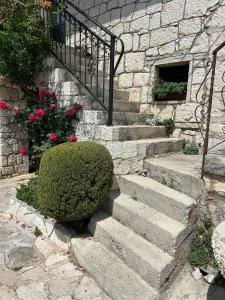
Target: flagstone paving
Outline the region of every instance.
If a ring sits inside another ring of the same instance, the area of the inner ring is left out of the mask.
[[[9,199],[11,194],[15,193],[15,188],[19,182],[15,178],[10,180],[0,180],[0,300],[98,300],[105,300],[109,299],[99,288],[95,281],[87,276],[84,270],[75,265],[71,257],[65,251],[58,247],[46,238],[34,236],[33,229],[27,226],[6,213],[8,203],[7,199]]]
[[[33,233],[34,229],[16,219],[6,211],[9,205],[10,196],[15,194],[15,188],[21,183],[22,177],[5,180],[0,180],[0,300],[110,300],[99,288],[95,281],[89,277],[82,268],[76,266],[69,254],[44,237],[35,237]],[[225,300],[225,288],[207,284],[202,279],[197,281],[193,278],[190,272],[190,268],[186,267],[177,279],[175,283],[166,294],[166,298],[162,295],[161,300]]]

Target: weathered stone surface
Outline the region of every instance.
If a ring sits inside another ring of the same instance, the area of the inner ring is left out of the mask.
[[[209,154],[208,154],[206,158],[205,171],[206,172],[212,175],[215,175],[220,176],[225,178],[225,157],[217,155]]]
[[[164,4],[163,10],[161,14],[162,18],[162,25],[166,25],[171,23],[179,21],[183,18],[183,14],[185,2],[182,0],[174,0]]]
[[[173,26],[169,26],[171,27],[160,28],[152,31],[151,35],[150,44],[151,47],[160,46],[167,43],[172,41],[176,39],[178,35],[178,28]]]
[[[19,299],[24,300],[32,299],[33,300],[41,300],[39,299],[47,300],[48,298],[44,288],[44,283],[35,283],[19,287],[17,290],[17,292]]]
[[[22,247],[21,246],[11,249],[7,256],[7,266],[12,270],[33,265],[36,259],[36,256],[35,251],[33,247]]]
[[[129,53],[125,55],[125,70],[128,72],[143,71],[144,65],[144,60],[145,56],[143,52],[138,52],[140,53]]]

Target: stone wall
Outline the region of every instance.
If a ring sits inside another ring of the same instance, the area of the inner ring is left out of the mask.
[[[25,174],[29,172],[29,165],[27,157],[21,157],[19,153],[19,147],[27,144],[27,140],[24,134],[18,127],[13,124],[12,112],[8,111],[4,111],[0,110],[0,178],[15,175]],[[2,84],[0,87],[0,101],[2,100],[6,101],[9,105],[13,106],[19,100],[22,95],[18,88],[13,87],[8,85]]]
[[[141,112],[160,114],[163,118],[174,117],[177,127],[183,130],[177,130],[175,134],[182,134],[185,138],[198,143],[202,142],[195,119],[196,101],[200,101],[204,92],[208,92],[209,80],[201,87],[202,82],[209,68],[209,63],[212,58],[212,52],[221,42],[225,41],[225,0],[219,0],[127,0],[73,0],[91,16],[97,18],[100,23],[111,29],[114,33],[122,38],[125,44],[125,54],[117,72],[119,83],[119,88],[130,91],[130,101],[141,101]],[[177,101],[170,103],[153,101],[152,88],[157,77],[157,66],[181,63],[182,62],[189,62],[189,75],[187,99],[181,103]],[[225,57],[224,52],[219,56],[216,75],[216,82],[212,118],[211,143],[216,143],[223,134],[222,126],[224,121],[224,105],[220,92],[225,84],[222,79],[225,68]],[[224,147],[220,146],[222,153]]]

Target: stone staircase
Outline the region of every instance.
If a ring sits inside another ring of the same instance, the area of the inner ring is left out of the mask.
[[[113,119],[115,126],[111,127],[106,126],[107,114],[91,97],[84,93],[82,88],[70,74],[58,64],[56,60],[51,57],[52,71],[47,75],[49,87],[57,90],[59,105],[68,106],[75,102],[82,103],[83,111],[76,129],[79,140],[88,140],[103,144],[110,151],[114,164],[114,172],[115,176],[111,194],[101,211],[95,214],[91,219],[89,225],[90,236],[72,238],[71,243],[71,250],[79,264],[85,268],[110,298],[116,300],[139,300],[164,299],[163,293],[173,281],[184,263],[190,241],[192,229],[197,219],[196,198],[186,192],[185,187],[185,180],[181,182],[183,189],[177,189],[169,185],[167,181],[156,175],[158,167],[153,168],[153,162],[165,159],[165,155],[177,153],[182,150],[184,143],[183,139],[167,137],[164,127],[144,125],[146,118],[152,116],[139,113],[140,103],[129,101],[129,95],[117,88],[114,93],[117,97],[115,101]],[[142,174],[144,169],[146,169],[145,177],[137,174]]]

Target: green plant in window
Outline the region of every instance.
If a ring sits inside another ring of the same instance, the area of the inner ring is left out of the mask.
[[[183,94],[187,92],[187,82],[170,82],[160,81],[156,83],[153,88],[153,94],[155,98],[162,100],[166,99],[168,95],[173,94]]]

